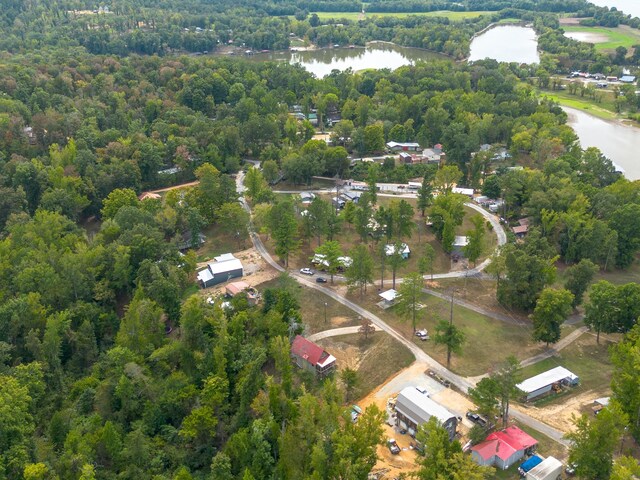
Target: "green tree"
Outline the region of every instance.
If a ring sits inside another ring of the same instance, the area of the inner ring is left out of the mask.
[[[285,268],[288,268],[288,260],[290,253],[296,250],[299,246],[297,235],[298,226],[296,221],[292,203],[288,200],[284,200],[274,205],[269,212],[269,224],[272,236],[275,243],[275,252],[284,262]]]
[[[247,171],[245,176],[244,183],[246,188],[246,192],[249,197],[254,200],[258,198],[263,189],[268,188],[264,177],[262,172],[258,168],[251,166]]]
[[[128,206],[137,207],[139,203],[137,196],[134,190],[126,188],[124,189],[116,189],[110,192],[108,196],[103,201],[103,206],[101,211],[101,215],[104,220],[114,218],[116,214],[120,209],[121,207]]]
[[[518,359],[513,356],[508,356],[504,363],[477,384],[475,388],[469,389],[469,396],[478,406],[482,413],[487,414],[488,418],[493,418],[492,414],[496,408],[501,417],[503,427],[507,427],[509,416],[509,411],[511,400],[520,391],[515,387],[520,381],[520,368]]]
[[[412,323],[413,331],[416,331],[417,311],[424,306],[421,303],[421,298],[424,281],[422,275],[416,272],[414,272],[407,275],[403,280],[398,289],[399,296],[399,300],[397,303],[397,308],[400,313],[410,319]]]
[[[365,151],[373,153],[378,153],[383,152],[385,148],[384,135],[384,131],[383,124],[381,122],[370,125],[367,125],[364,129],[364,135]]]
[[[428,243],[424,245],[423,255],[419,258],[418,263],[418,270],[420,274],[424,276],[429,272],[431,276],[431,280],[433,280],[433,273],[436,256],[435,250],[431,244]]]
[[[623,456],[617,458],[613,466],[610,480],[634,480],[640,477],[640,464],[635,458],[628,456]]]
[[[278,180],[279,174],[279,167],[276,161],[272,160],[267,160],[262,163],[262,171],[265,181],[269,184],[274,184]]]
[[[640,246],[640,205],[636,204],[626,204],[613,212],[610,218],[609,225],[618,233],[618,239],[616,265],[621,268],[627,268],[633,261],[634,257]]]
[[[479,215],[475,215],[470,219],[474,226],[472,230],[467,231],[468,243],[463,247],[463,251],[467,259],[475,265],[482,254],[484,247],[485,225],[483,217]]]
[[[343,369],[340,373],[340,379],[344,385],[345,391],[345,398],[348,403],[352,398],[353,393],[359,381],[358,376],[358,372],[355,370],[347,367]]]
[[[116,343],[121,346],[128,348],[132,351],[144,355],[148,355],[162,344],[165,338],[165,328],[162,309],[152,300],[145,298],[142,288],[138,288],[135,293],[120,324],[116,339]]]
[[[377,191],[378,189],[377,184],[380,172],[380,165],[376,163],[373,163],[368,166],[366,180],[367,186],[368,200],[371,204],[375,205],[377,202]]]
[[[549,343],[555,343],[560,340],[561,335],[560,328],[572,310],[573,294],[566,289],[557,290],[550,288],[545,288],[541,293],[537,301],[532,317],[534,330],[533,335],[533,340],[545,342],[548,348]]]
[[[15,378],[0,374],[0,471],[8,478],[21,478],[25,467],[30,458],[31,437],[35,429],[34,421],[30,412],[32,400],[26,387],[21,385]]]
[[[416,440],[424,446],[424,455],[418,462],[420,466],[419,470],[415,473],[415,477],[421,480],[463,479],[474,480],[483,480],[491,478],[494,472],[494,468],[481,466],[474,462],[471,457],[463,452],[459,441],[450,439],[448,431],[440,425],[436,417],[431,417],[428,422],[420,425],[416,434]]]
[[[628,426],[635,439],[640,438],[640,373],[640,330],[640,326],[636,325],[627,333],[621,342],[611,347],[610,354],[611,362],[614,368],[611,380],[611,386],[614,398],[617,404],[629,418]]]
[[[404,244],[401,242],[397,242],[390,245],[383,245],[383,249],[386,260],[391,270],[392,274],[392,288],[395,289],[396,285],[396,276],[397,272],[407,261],[403,255]],[[384,265],[384,262],[381,262],[381,265]],[[383,266],[380,267],[383,269]],[[391,250],[390,252],[387,250]]]
[[[596,332],[596,340],[599,345],[599,333],[610,333],[616,331],[618,322],[618,313],[619,309],[618,300],[617,287],[606,280],[601,280],[592,286],[589,293],[589,301],[585,306],[585,312],[584,323]]]
[[[460,354],[466,338],[464,332],[450,321],[444,320],[440,320],[436,325],[435,330],[436,332],[433,339],[436,344],[445,346],[447,354],[447,368],[450,368],[451,353]]]
[[[450,193],[453,187],[460,181],[463,176],[463,174],[457,166],[453,165],[445,165],[438,170],[435,175],[434,184],[441,194],[446,194]]]
[[[426,216],[425,215],[426,208],[430,206],[433,200],[433,190],[430,182],[426,176],[425,176],[422,181],[421,185],[417,192],[417,207],[420,212],[422,217]]]
[[[403,239],[411,237],[412,233],[416,226],[413,219],[414,213],[413,207],[405,200],[400,200],[400,201],[391,205],[391,212],[396,237]]]
[[[574,295],[574,299],[572,303],[573,308],[575,308],[582,303],[583,296],[597,271],[598,271],[598,267],[588,259],[582,259],[579,263],[568,268],[566,272],[567,279],[564,287]]]
[[[333,285],[335,275],[343,265],[340,259],[343,255],[343,254],[339,241],[327,241],[314,250],[316,254],[324,256],[324,261],[326,262],[325,267],[331,278],[331,282]]]
[[[576,475],[581,478],[596,479],[609,478],[612,470],[614,451],[619,444],[623,428],[629,419],[614,403],[601,410],[597,416],[588,416],[584,414],[575,420],[575,430],[564,436],[572,442],[569,449],[569,462],[575,464]]]
[[[374,263],[370,253],[366,245],[359,244],[350,251],[350,254],[352,261],[351,265],[346,269],[345,274],[346,279],[349,286],[355,288],[359,288],[361,297],[363,295],[363,291],[366,292],[367,285],[373,282]]]
[[[229,234],[234,235],[238,243],[242,238],[242,243],[248,237],[249,231],[249,225],[250,217],[248,212],[238,203],[224,203],[217,211],[217,222],[222,229]]]
[[[497,199],[501,197],[501,191],[500,180],[498,176],[494,175],[489,175],[484,181],[482,188],[482,194],[487,197],[491,199]]]

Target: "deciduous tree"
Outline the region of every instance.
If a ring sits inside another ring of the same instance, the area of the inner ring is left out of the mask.
[[[537,341],[541,341],[546,343],[548,348],[549,343],[555,343],[559,340],[561,335],[560,328],[562,324],[570,314],[572,309],[573,294],[565,289],[558,290],[550,288],[545,288],[541,293],[536,303],[536,306],[532,315],[534,331],[533,332],[533,339]]]
[[[416,332],[416,323],[418,310],[424,306],[421,303],[422,290],[424,286],[423,276],[416,272],[407,275],[403,280],[398,289],[399,296],[399,300],[397,303],[397,308],[400,313],[410,319],[412,323],[413,331]]]

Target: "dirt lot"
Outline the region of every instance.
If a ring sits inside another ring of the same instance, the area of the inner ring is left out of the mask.
[[[243,264],[245,276],[241,279],[232,279],[232,282],[241,280],[246,282],[251,286],[257,286],[262,283],[267,282],[277,277],[279,273],[271,267],[266,264],[258,252],[253,247],[245,250],[233,253]],[[203,295],[210,296],[217,296],[224,293],[227,282],[201,291]],[[202,262],[198,264],[198,268],[204,268],[210,262]]]
[[[453,413],[462,417],[463,421],[458,430],[463,434],[462,443],[466,441],[464,437],[468,429],[472,426],[464,416],[467,410],[472,409],[473,405],[467,398],[453,390],[445,387],[438,383],[426,373],[426,365],[416,362],[397,374],[368,395],[360,400],[358,404],[363,407],[373,404],[377,405],[380,409],[385,410],[389,398],[394,397],[404,388],[408,386],[424,386],[434,400],[448,408]],[[386,438],[394,438],[402,450],[398,455],[392,455],[386,445],[378,447],[378,453],[379,459],[373,471],[386,472],[384,478],[393,478],[402,473],[406,473],[416,470],[418,466],[417,462],[419,458],[416,451],[411,448],[413,440],[408,434],[402,435],[393,425],[384,424]]]

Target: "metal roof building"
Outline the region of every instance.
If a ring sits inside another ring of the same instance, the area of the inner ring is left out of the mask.
[[[419,425],[427,422],[432,417],[436,417],[440,423],[449,433],[450,439],[454,438],[457,426],[457,417],[449,411],[443,406],[431,399],[425,394],[420,392],[416,388],[411,386],[403,389],[399,394],[396,401],[396,425],[407,429],[415,433]]]
[[[526,476],[526,480],[554,480],[562,478],[562,472],[563,464],[557,459],[552,456],[548,457],[535,467],[527,472]]]
[[[198,272],[197,279],[203,288],[207,288],[234,278],[242,277],[244,273],[242,264],[240,260],[234,257],[232,253],[227,253],[214,258],[215,261],[208,264],[206,268]]]
[[[572,386],[579,384],[579,377],[563,367],[559,366],[528,379],[515,386],[526,395],[526,400],[530,400],[540,396],[551,391],[553,385],[559,383]]]

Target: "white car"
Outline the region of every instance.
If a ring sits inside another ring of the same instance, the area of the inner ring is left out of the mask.
[[[315,273],[309,268],[304,268],[300,269],[300,271],[301,274],[309,275],[313,275]]]

